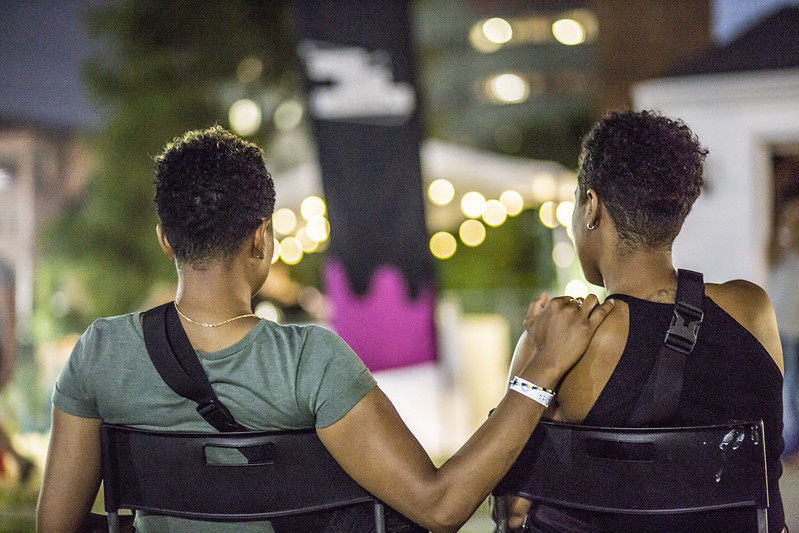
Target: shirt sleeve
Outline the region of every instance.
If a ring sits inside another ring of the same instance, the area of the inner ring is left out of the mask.
[[[376,381],[357,354],[337,335],[331,331],[318,326],[310,326],[303,347],[298,376],[298,395],[309,402],[309,408],[314,414],[316,427],[321,428],[329,426],[338,421],[348,412],[376,385]]]
[[[62,369],[56,382],[52,395],[52,404],[68,414],[85,418],[100,418],[96,402],[90,391],[89,380],[89,374],[87,370],[87,359],[89,355],[89,347],[92,334],[91,326],[79,339],[66,364]]]

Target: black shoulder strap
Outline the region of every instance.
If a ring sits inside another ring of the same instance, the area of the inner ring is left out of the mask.
[[[181,324],[173,303],[171,302],[143,312],[143,328],[145,344],[149,355],[160,376],[176,393],[197,403],[197,411],[210,424],[220,432],[247,431],[248,429],[236,422],[228,410],[218,399]]]
[[[694,348],[703,316],[702,305],[704,294],[703,274],[681,268],[678,272],[678,282],[674,314],[653,369],[631,416],[628,422],[631,426],[647,426],[666,425],[676,412],[682,391],[684,367],[687,355],[691,353]]]

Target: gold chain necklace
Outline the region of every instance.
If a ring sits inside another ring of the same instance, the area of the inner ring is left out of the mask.
[[[176,301],[175,300],[174,305],[176,310],[180,316],[189,322],[203,327],[209,328],[213,328],[218,327],[231,322],[241,319],[250,317],[259,318],[258,315],[252,313],[240,315],[223,321],[218,323],[205,323],[196,321],[192,319],[187,316],[180,310]]]

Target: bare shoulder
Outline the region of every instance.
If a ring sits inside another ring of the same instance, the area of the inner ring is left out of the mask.
[[[773,313],[773,308],[767,294],[760,286],[748,281],[738,279],[719,284],[711,283],[706,284],[705,288],[706,294],[737,321],[746,327],[753,322],[757,322],[761,315]]]
[[[739,279],[720,284],[706,283],[706,294],[717,304],[756,338],[767,350],[780,368],[783,369],[782,354],[775,313],[770,300],[765,290],[756,284],[748,281]]]
[[[595,333],[584,356],[563,379],[558,394],[559,415],[566,421],[580,423],[588,413],[611,376],[623,353],[627,338],[629,321],[629,309],[625,303],[617,300],[615,305]]]

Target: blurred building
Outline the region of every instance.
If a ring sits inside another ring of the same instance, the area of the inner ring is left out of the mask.
[[[445,0],[417,3],[417,37],[429,132],[432,136],[505,153],[560,162],[574,168],[580,139],[594,119],[608,110],[631,106],[629,91],[633,83],[658,76],[712,45],[710,0],[682,0],[676,3],[645,0],[542,0],[534,2],[519,0],[469,1]]]
[[[70,129],[27,123],[0,122],[0,260],[12,269],[16,284],[16,308],[20,339],[25,345],[33,307],[34,275],[34,262],[37,250],[36,232],[50,219],[60,211],[67,202],[75,200],[81,193],[92,164],[92,156],[83,136]]]
[[[637,106],[656,109],[684,119],[710,151],[705,163],[706,185],[674,246],[675,258],[687,267],[706,272],[706,278],[714,281],[741,277],[765,285],[768,280],[768,245],[774,226],[773,216],[779,200],[777,179],[797,181],[797,175],[782,177],[774,170],[790,161],[799,161],[799,6],[790,6],[774,12],[728,43],[712,48],[667,72],[664,76],[637,85],[633,93]]]

